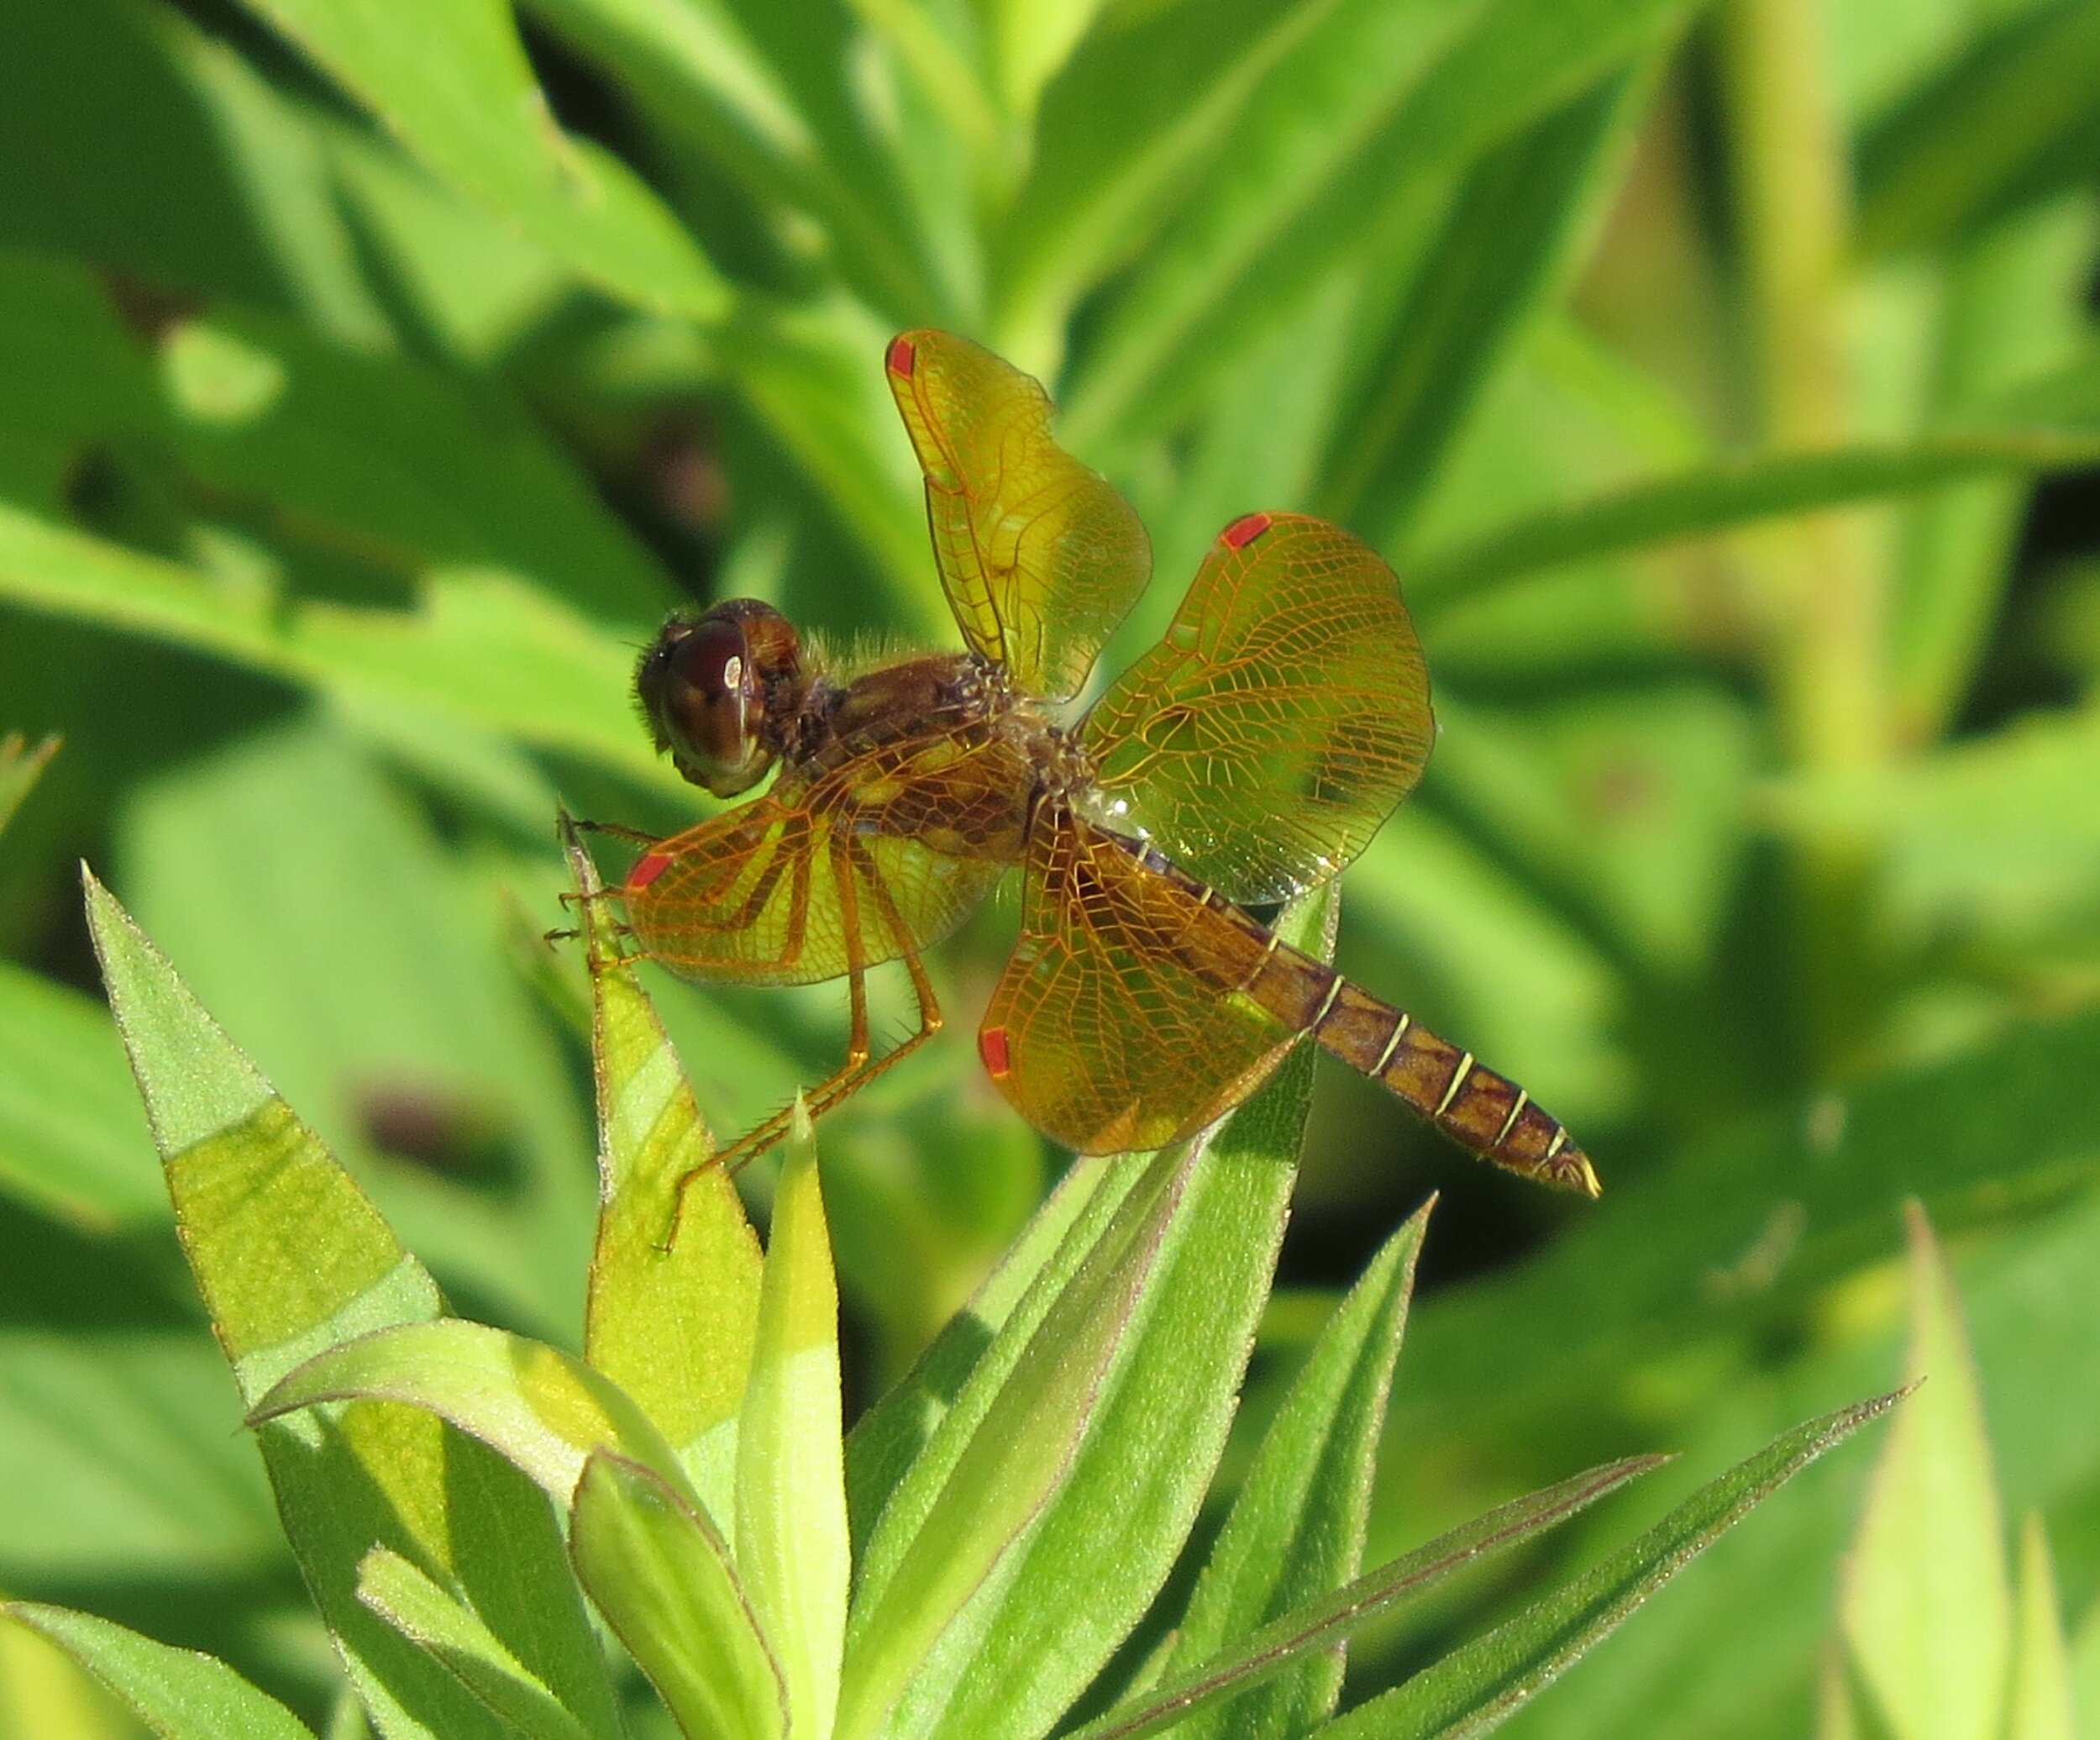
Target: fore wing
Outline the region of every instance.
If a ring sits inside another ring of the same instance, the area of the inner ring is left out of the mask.
[[[1087,718],[1083,739],[1098,769],[1095,816],[1120,832],[1142,833],[1178,864],[1242,904],[1278,901],[1334,874],[1357,855],[1420,775],[1434,737],[1426,669],[1391,570],[1377,554],[1341,528],[1306,516],[1251,514],[1226,528],[1207,555],[1165,637],[1105,691]]]
[[[794,798],[763,796],[659,844],[637,862],[621,892],[629,924],[642,950],[683,977],[777,986],[815,982],[920,951],[951,933],[990,891],[1005,867],[1000,860],[959,856],[910,833],[885,832],[880,808],[850,816],[822,787]],[[857,854],[843,849],[856,818],[865,823]]]
[[[1102,646],[1142,591],[1150,574],[1150,542],[1133,509],[1106,481],[1058,447],[1049,434],[1050,402],[1038,382],[977,344],[947,333],[921,329],[895,339],[888,354],[888,378],[926,477],[929,525],[946,594],[970,648],[1006,666],[1023,691],[1055,699],[1077,694]]]
[[[1273,1068],[1295,1033],[1232,988],[1252,980],[1266,959],[1265,932],[1242,923],[1084,823],[1063,814],[1038,827],[1027,861],[1021,935],[979,1030],[980,1053],[1002,1093],[1038,1130],[1084,1154],[1153,1148],[1191,1133],[1226,1111]]]

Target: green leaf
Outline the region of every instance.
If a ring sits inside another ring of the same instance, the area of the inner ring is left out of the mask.
[[[1088,288],[1130,257],[1166,221],[1232,127],[1256,87],[1314,31],[1335,31],[1331,6],[1277,7],[1263,0],[1233,0],[1231,4],[1173,5],[1110,21],[1087,35],[1042,95],[1032,171],[1000,228],[995,247],[993,343],[1023,367],[1052,373],[1059,360],[1066,312]],[[1177,76],[1162,81],[1158,70],[1171,66]],[[1047,10],[1037,3],[1024,8],[1037,18]]]
[[[2004,1732],[2007,1740],[2074,1740],[2077,1731],[2069,1663],[2045,1531],[2039,1514],[2029,1511],[2021,1530],[2009,1698]]]
[[[1633,125],[1647,104],[1659,56],[1645,55],[1485,155],[1469,171],[1381,346],[1358,371],[1353,402],[1335,421],[1315,509],[1325,517],[1362,528],[1375,544],[1391,544],[1477,401],[1525,323],[1567,271],[1601,197],[1616,176]]]
[[[307,1358],[387,1325],[428,1324],[441,1307],[434,1285],[348,1175],[228,1039],[113,899],[90,876],[87,912],[103,975],[162,1158],[185,1252],[248,1406]],[[356,1565],[375,1543],[450,1569],[515,1654],[550,1684],[564,1684],[570,1663],[585,1661],[603,1674],[563,1563],[551,1509],[502,1463],[466,1441],[448,1438],[436,1419],[402,1410],[354,1406],[328,1416],[266,1427],[258,1436],[285,1530],[353,1681],[391,1740],[496,1740],[496,1725],[454,1680],[357,1601]]]
[[[681,1065],[629,963],[609,953],[601,882],[588,854],[573,835],[567,843],[589,957],[593,1011],[592,1046],[598,1097],[601,1211],[592,1261],[585,1336],[585,1359],[636,1401],[675,1448],[709,1517],[732,1520],[738,1418],[752,1363],[759,1323],[761,1264],[759,1246],[732,1180],[722,1168],[706,1165],[715,1149]]]
[[[33,749],[29,749],[21,733],[13,731],[0,737],[0,833],[5,828],[57,751],[61,739],[55,733],[46,736]]]
[[[955,1507],[938,1522],[929,1516],[908,1550],[957,1569],[927,1614],[941,1625],[939,1640],[917,1664],[890,1721],[891,1732],[982,1737],[1040,1732],[1078,1696],[1154,1599],[1186,1538],[1221,1452],[1281,1235],[1309,1096],[1311,1055],[1301,1048],[1257,1096],[1201,1141],[1160,1154],[1115,1216],[1114,1231],[1042,1320],[1009,1377],[1021,1410],[1011,1423],[958,1401],[921,1459],[936,1471],[967,1433],[972,1475],[991,1485],[1004,1461],[1032,1458],[1028,1481],[973,1503],[961,1459],[939,1501]],[[1298,944],[1329,951],[1336,909],[1331,888],[1285,912],[1280,928]],[[869,1602],[890,1526],[920,1473],[916,1467],[872,1542],[861,1601]],[[889,1685],[842,1712],[842,1734],[854,1734],[890,1701]],[[892,1646],[878,1595],[860,1636]],[[989,1355],[970,1382],[990,1387],[1000,1369]],[[1107,1296],[1081,1317],[1079,1301],[1095,1285]],[[1030,1398],[1036,1384],[1054,1392],[1045,1401]],[[1056,1363],[1063,1379],[1043,1375],[1042,1364]],[[966,1559],[953,1545],[973,1532]],[[1069,1300],[1079,1322],[1059,1317]]]
[[[588,1138],[555,1040],[537,1017],[501,944],[492,891],[474,886],[427,814],[324,715],[256,734],[144,784],[120,809],[115,833],[123,870],[141,918],[195,966],[195,987],[223,1020],[251,1040],[256,1059],[337,1150],[367,1172],[381,1209],[439,1273],[520,1324],[559,1334],[576,1321],[593,1195],[581,1163]]]
[[[375,113],[435,174],[509,220],[592,283],[642,307],[711,321],[727,313],[731,294],[713,268],[644,183],[612,155],[554,124],[502,0],[458,0],[403,14],[365,0],[253,0],[251,9],[272,24]]]
[[[917,218],[897,180],[891,143],[850,83],[858,38],[846,8],[798,3],[756,8],[727,0],[533,0],[533,13],[617,75],[638,106],[665,139],[699,149],[701,172],[739,183],[781,230],[787,218],[822,226],[838,276],[898,325],[930,318],[954,319]],[[811,251],[799,236],[789,241],[793,253]]]
[[[879,360],[890,329],[864,308],[837,298],[744,319],[723,340],[724,363],[734,386],[755,418],[805,474],[822,502],[859,545],[885,587],[886,626],[946,643],[953,638],[953,619],[941,596],[928,547],[923,481],[884,383]]]
[[[385,344],[388,327],[357,268],[353,242],[303,116],[223,40],[195,26],[176,8],[109,0],[77,0],[77,4],[10,6],[0,18],[0,112],[8,120],[1,150],[9,171],[0,181],[0,230],[12,244],[87,260],[164,290],[224,297],[246,305],[296,312],[354,343]]]
[[[1598,79],[1684,9],[1681,0],[1521,0],[1465,9],[1380,1],[1325,11],[1268,75],[1162,239],[1135,271],[1068,394],[1067,436],[1083,446],[1112,432],[1120,441],[1170,429],[1357,247],[1365,227]]]
[[[704,1517],[660,1479],[638,1464],[600,1453],[592,1456],[578,1485],[570,1548],[583,1584],[691,1740],[721,1735],[747,1740],[773,1740],[786,1732],[785,1691],[721,1538]]]
[[[2088,0],[2059,0],[2017,12],[1977,39],[1966,53],[1874,125],[1860,142],[1857,234],[1863,247],[1873,252],[1941,245],[1981,228],[2021,201],[2068,184],[2087,174],[2095,134],[2090,95],[2100,76],[2100,8]]]
[[[1154,1702],[1192,1669],[1203,1668],[1272,1621],[1333,1591],[1359,1571],[1378,1442],[1429,1210],[1425,1206],[1388,1241],[1326,1325],[1262,1441],[1180,1621]],[[1228,1724],[1222,1711],[1182,1727],[1186,1740],[1230,1733],[1244,1740],[1295,1736],[1331,1714],[1341,1690],[1343,1658],[1330,1648],[1236,1703]]]
[[[1153,1159],[1123,1189],[1094,1192],[1063,1236],[1058,1262],[1047,1266],[986,1350],[889,1498],[858,1572],[838,1731],[850,1738],[881,1729],[894,1702],[922,1676],[924,1659],[960,1611],[1020,1542],[1068,1475],[1105,1375],[1131,1331],[1132,1317],[1186,1185],[1187,1154],[1176,1149]]]
[[[590,1727],[565,1708],[552,1692],[515,1658],[473,1610],[407,1559],[384,1547],[375,1547],[360,1564],[358,1597],[396,1630],[428,1653],[525,1740],[589,1740],[620,1732],[618,1720],[609,1701],[598,1712],[599,1724]]]
[[[522,410],[491,382],[465,383],[434,368],[327,342],[286,321],[223,311],[175,323],[157,342],[171,450],[213,498],[266,504],[261,528],[287,550],[342,551],[406,576],[435,568],[496,568],[535,582],[548,594],[615,621],[647,624],[666,607],[672,590],[648,554]]]
[[[163,1644],[95,1616],[34,1603],[9,1603],[0,1611],[60,1646],[165,1740],[312,1740],[311,1732],[278,1701],[248,1683],[230,1668],[211,1657]]]
[[[2086,1015],[2013,1028],[1995,1043],[1937,1065],[1894,1070],[1690,1143],[1669,1168],[1609,1187],[1603,1201],[1523,1269],[1418,1305],[1409,1327],[1409,1380],[1394,1400],[1391,1434],[1404,1443],[1465,1442],[1476,1432],[1541,1432],[1616,1382],[1631,1363],[1677,1358],[1887,1251],[1904,1198],[1919,1193],[1944,1225],[1969,1222],[2055,1201],[2092,1177],[2100,1158],[2100,1107],[2076,1093],[2100,1043],[2100,1017]],[[2037,1103],[2053,1108],[2047,1120],[2031,1117]],[[1611,1155],[1598,1157],[1609,1180]]]
[[[848,1438],[846,1475],[856,1564],[865,1560],[871,1535],[899,1486],[984,1357],[992,1355],[1008,1366],[1026,1338],[1001,1334],[1021,1310],[1037,1323],[1094,1247],[1091,1239],[1072,1236],[1074,1223],[1104,1189],[1119,1201],[1134,1180],[1134,1170],[1099,1157],[1078,1156],[963,1311],[951,1318],[906,1376],[858,1419]]]
[[[251,1406],[251,1422],[262,1423],[325,1401],[363,1399],[400,1402],[433,1412],[493,1448],[558,1501],[568,1504],[588,1456],[601,1448],[626,1455],[686,1490],[676,1458],[659,1432],[624,1392],[581,1361],[538,1342],[464,1320],[448,1318],[381,1329],[333,1346],[288,1374]]]
[[[1616,1627],[1667,1582],[1793,1475],[1893,1406],[1900,1397],[1890,1395],[1854,1406],[1799,1426],[1693,1495],[1649,1531],[1567,1585],[1492,1631],[1441,1658],[1398,1688],[1372,1700],[1315,1732],[1327,1740],[1448,1740],[1488,1732],[1507,1718]]]
[[[38,1740],[144,1740],[150,1732],[128,1710],[75,1663],[71,1657],[36,1632],[0,1615],[0,1711],[6,1711],[9,1734],[35,1735]]]
[[[0,1077],[0,1190],[76,1227],[98,1231],[162,1219],[166,1199],[124,1064],[123,1049],[103,1007],[85,995],[0,960],[0,1053],[11,1061]]]
[[[2013,1616],[2000,1510],[1981,1394],[1954,1284],[1922,1207],[1908,1208],[1910,1315],[1909,1380],[1919,1387],[1882,1445],[1847,1566],[1840,1613],[1840,1632],[1865,1694],[1898,1740],[1991,1740],[2000,1733],[2013,1641]]]
[[[1651,1456],[1611,1464],[1499,1507],[1315,1601],[1293,1610],[1168,1677],[1136,1700],[1076,1731],[1074,1740],[1130,1740],[1172,1726],[1180,1733],[1305,1734],[1330,1713],[1341,1683],[1340,1644],[1373,1619],[1427,1595],[1448,1578],[1557,1525],[1667,1459]],[[1316,1671],[1325,1689],[1316,1696],[1261,1705],[1250,1702],[1250,1692],[1273,1689],[1275,1677],[1295,1667],[1300,1675]]]
[[[1577,897],[1583,912],[1599,918],[1617,951],[1666,973],[1691,975],[1710,957],[1735,886],[1756,749],[1756,723],[1747,708],[1715,686],[1630,685],[1564,698],[1530,697],[1523,706],[1483,708],[1440,696],[1436,707],[1440,731],[1430,788],[1510,852],[1537,886]]]
[[[1867,446],[1725,461],[1524,518],[1458,547],[1424,551],[1410,560],[1410,592],[1419,613],[1429,618],[1458,600],[1520,576],[1611,553],[1642,549],[1777,517],[1887,496],[1916,493],[1975,477],[2076,469],[2100,459],[2100,444],[2087,438],[2038,430],[1932,435],[1906,445]]]
[[[284,1546],[254,1448],[238,1430],[239,1408],[218,1353],[202,1333],[137,1330],[66,1334],[18,1325],[0,1332],[0,1576],[16,1587],[88,1587],[132,1580],[238,1580],[265,1574],[285,1564]]]
[[[790,1727],[822,1733],[830,1727],[838,1706],[851,1568],[844,1486],[837,1299],[813,1136],[798,1117],[776,1191],[759,1301],[755,1346],[739,1424],[735,1482],[736,1559],[754,1621],[779,1663]]]
[[[2061,376],[2076,358],[2087,334],[2084,296],[2092,250],[2091,213],[2081,199],[2066,199],[2023,218],[1995,225],[1962,247],[1949,262],[1936,338],[1931,416],[1937,422],[1982,415]],[[1929,743],[1941,735],[1971,684],[2009,580],[2029,492],[2022,479],[1974,484],[1919,504],[1905,518],[1898,574],[1889,600],[1890,687],[1893,727],[1899,743]]]

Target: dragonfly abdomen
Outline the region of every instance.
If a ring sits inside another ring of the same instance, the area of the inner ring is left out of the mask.
[[[1299,1033],[1308,1033],[1329,1054],[1382,1086],[1475,1154],[1512,1172],[1595,1196],[1600,1190],[1590,1162],[1562,1127],[1515,1084],[1421,1025],[1404,1011],[1368,994],[1318,959],[1278,941],[1268,949],[1243,993]]]

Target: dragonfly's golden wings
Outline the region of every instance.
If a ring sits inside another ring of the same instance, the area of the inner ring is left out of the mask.
[[[975,344],[949,334],[922,329],[899,336],[888,351],[887,376],[926,477],[929,525],[945,591],[969,647],[1005,666],[1022,691],[1056,699],[1076,695],[1103,645],[1144,588],[1150,572],[1150,542],[1135,513],[1110,484],[1061,449],[1049,435],[1050,402],[1038,382]]]
[[[1334,874],[1357,855],[1420,776],[1434,738],[1426,670],[1390,567],[1342,528],[1300,515],[1257,513],[1234,522],[1214,544],[1165,637],[1105,692],[1087,718],[1083,741],[1099,769],[1093,818],[1120,832],[1142,834],[1180,866],[1242,904],[1279,901]]]

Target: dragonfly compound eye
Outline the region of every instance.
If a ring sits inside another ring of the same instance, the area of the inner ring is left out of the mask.
[[[740,599],[717,606],[696,619],[676,617],[666,623],[637,667],[636,693],[661,749],[669,750],[686,777],[718,796],[732,796],[748,789],[764,775],[775,757],[778,741],[769,728],[769,709],[796,670],[795,639],[792,628],[769,606]]]

